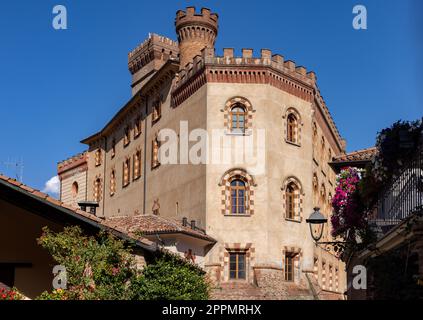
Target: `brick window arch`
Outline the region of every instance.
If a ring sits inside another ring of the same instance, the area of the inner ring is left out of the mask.
[[[244,169],[233,169],[225,173],[222,178],[219,185],[222,187],[222,214],[227,215],[240,216],[244,215],[248,216],[254,214],[254,188],[256,185],[253,177]]]
[[[302,222],[303,204],[303,189],[301,184],[298,179],[294,177],[289,177],[291,178],[286,179],[284,183],[282,188],[283,196],[283,210],[285,219],[297,221]]]
[[[299,113],[296,109],[292,108],[288,108],[285,113],[284,115],[284,119],[286,120],[284,127],[284,129],[285,141],[293,144],[300,145],[301,145],[301,133],[303,124]]]
[[[254,110],[251,104],[247,99],[240,97],[235,97],[228,100],[225,105],[224,111],[224,126],[232,133],[240,133],[244,134],[247,131],[252,128],[252,123]]]

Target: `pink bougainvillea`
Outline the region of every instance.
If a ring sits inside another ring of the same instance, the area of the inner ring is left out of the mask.
[[[363,209],[359,197],[358,187],[362,177],[362,170],[355,168],[349,167],[342,170],[338,177],[336,190],[332,200],[333,214],[331,218],[332,228],[332,236],[345,236],[348,230],[353,230],[363,228],[365,224]]]

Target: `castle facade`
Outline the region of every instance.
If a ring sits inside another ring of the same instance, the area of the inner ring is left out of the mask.
[[[216,55],[214,45],[219,32],[218,15],[204,8],[198,14],[193,6],[177,12],[175,24],[178,41],[154,34],[129,54],[128,64],[132,79],[132,97],[100,131],[82,141],[88,147],[86,152],[58,164],[58,171],[61,181],[61,200],[74,207],[84,200],[98,203],[97,216],[110,221],[146,217],[170,221],[213,239],[189,236],[171,237],[158,227],[150,236],[180,253],[193,257],[207,271],[218,287],[224,288],[261,288],[263,295],[272,298],[275,294],[303,297],[310,286],[315,286],[313,293],[340,298],[346,289],[344,264],[328,249],[314,243],[306,220],[317,206],[327,218],[332,210],[330,202],[335,189],[336,175],[329,165],[333,158],[345,153],[345,142],[340,135],[319,90],[315,73],[264,48],[257,57],[251,49],[243,49],[240,57],[230,48],[223,49],[223,56]],[[322,241],[331,241],[330,231],[327,227]]]

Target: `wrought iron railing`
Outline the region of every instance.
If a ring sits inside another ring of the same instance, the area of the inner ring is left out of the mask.
[[[398,224],[405,219],[416,212],[419,208],[421,209],[423,205],[423,150],[420,148],[412,159],[410,159],[409,163],[403,167],[389,187],[383,192],[379,198],[377,207],[376,216],[372,222],[383,228],[388,228]]]

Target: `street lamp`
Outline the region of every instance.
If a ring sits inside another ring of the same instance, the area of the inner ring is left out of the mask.
[[[312,237],[315,241],[317,243],[322,238],[324,229],[324,225],[329,221],[320,213],[320,208],[316,207],[310,217],[305,221],[309,224]]]

